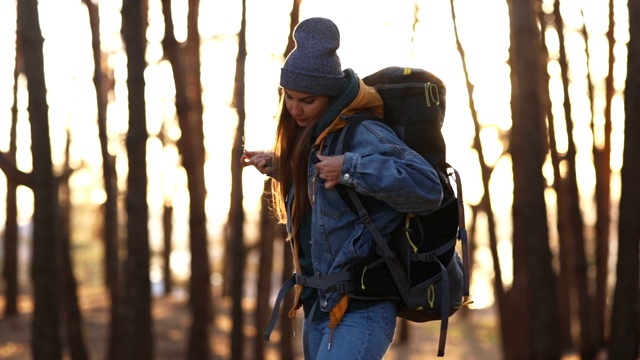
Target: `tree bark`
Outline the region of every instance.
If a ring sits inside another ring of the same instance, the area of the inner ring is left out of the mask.
[[[94,67],[93,81],[96,92],[97,118],[98,132],[102,161],[103,180],[106,197],[103,207],[104,214],[103,233],[103,238],[105,250],[105,264],[104,268],[106,285],[109,290],[111,305],[111,312],[110,331],[108,347],[108,353],[114,354],[116,350],[116,340],[119,327],[118,319],[121,291],[119,247],[118,225],[118,200],[117,173],[115,169],[115,157],[110,154],[108,150],[107,118],[106,114],[108,86],[105,80],[107,76],[103,68],[102,55],[100,44],[100,21],[98,5],[89,0],[83,0],[88,12],[92,38],[92,48]]]
[[[59,330],[60,324],[60,271],[59,246],[57,236],[57,197],[52,168],[51,147],[49,135],[48,110],[44,72],[43,39],[39,23],[38,5],[36,0],[23,0],[18,2],[17,14],[18,20],[18,34],[24,54],[25,66],[25,74],[28,80],[29,106],[28,104],[33,160],[32,181],[34,197],[32,277],[33,281],[34,305],[31,348],[33,359],[60,359],[62,355],[62,344]]]
[[[171,293],[173,285],[172,278],[171,263],[172,241],[172,235],[173,225],[172,221],[173,217],[173,206],[169,204],[165,204],[163,208],[163,231],[164,239],[163,255],[164,263],[164,294],[166,295]]]
[[[102,54],[100,46],[100,22],[98,5],[90,0],[82,0],[87,7],[91,29],[94,68],[93,81],[96,92],[98,134],[103,164],[103,177],[106,199],[104,205],[104,225],[103,232],[105,247],[105,273],[107,286],[112,293],[118,291],[119,279],[118,236],[118,203],[117,174],[115,170],[115,157],[110,154],[108,150],[109,141],[107,133],[107,101],[108,85],[106,72],[103,68]]]
[[[203,110],[200,77],[200,42],[198,30],[198,16],[199,0],[189,0],[187,44],[182,52],[179,47],[174,35],[170,0],[162,0],[165,22],[165,30],[163,42],[163,49],[172,66],[176,90],[176,108],[182,136],[178,143],[178,147],[182,155],[182,164],[187,174],[190,203],[189,216],[191,261],[190,300],[192,320],[188,343],[188,359],[208,358],[210,352],[208,326],[213,319],[209,258],[208,254],[205,204],[206,192],[204,173],[205,150],[202,117]]]
[[[246,1],[242,0],[242,14],[240,30],[238,36],[238,53],[236,63],[236,71],[234,85],[234,94],[233,101],[238,117],[238,122],[234,139],[231,160],[231,170],[232,184],[229,215],[227,245],[231,247],[232,255],[230,259],[231,263],[231,272],[226,274],[231,285],[230,292],[232,299],[232,319],[233,327],[231,337],[231,353],[233,359],[244,359],[244,313],[242,307],[246,248],[244,244],[244,233],[243,229],[245,216],[243,207],[242,174],[242,166],[240,160],[243,150],[244,128],[246,115],[245,106],[245,88],[244,83],[247,52],[246,45]]]
[[[296,319],[289,318],[289,312],[292,308],[294,299],[293,294],[289,294],[283,299],[278,322],[281,335],[279,346],[280,352],[283,359],[294,359],[293,340],[294,339]],[[284,58],[286,58],[296,45],[293,37],[293,33],[295,28],[299,22],[301,0],[292,0],[292,9],[290,15],[290,30],[287,45],[284,52]],[[283,245],[283,262],[282,283],[285,283],[290,278],[294,271],[293,252],[290,241],[285,240]],[[280,230],[282,234],[283,240],[288,238],[285,226],[280,226]]]
[[[257,330],[257,334],[254,340],[254,360],[260,360],[265,358],[264,349],[264,338],[262,334],[267,327],[271,310],[269,302],[272,284],[271,278],[273,269],[274,251],[274,238],[277,225],[269,207],[269,202],[268,198],[272,180],[269,178],[264,183],[264,190],[261,197],[260,220],[260,232],[259,249],[260,253],[257,298],[257,304],[255,314],[255,322]]]
[[[534,9],[534,0],[508,2],[511,28],[512,105],[513,126],[511,131],[510,151],[513,163],[514,189],[513,216],[514,279],[509,301],[512,315],[509,319],[509,329],[501,332],[506,336],[503,340],[506,359],[560,359],[560,338],[557,324],[558,314],[555,277],[551,265],[551,255],[548,239],[546,207],[544,198],[545,182],[542,170],[546,152],[546,137],[545,118],[539,85],[540,73],[542,69],[540,62],[541,46],[540,35]]]
[[[292,308],[294,299],[293,293],[289,293],[283,299],[278,322],[281,335],[279,346],[280,352],[282,359],[294,359],[294,350],[293,341],[296,339],[301,339],[303,336],[295,337],[295,329],[296,319],[289,318],[289,312]],[[293,254],[290,241],[285,240],[282,248],[283,250],[283,262],[282,283],[286,282],[290,278],[294,271],[293,258]],[[280,229],[283,239],[287,239],[287,234],[284,226],[281,226]],[[300,333],[302,333],[302,329],[299,329]]]
[[[187,44],[186,49],[187,68],[186,66],[187,86],[186,90],[189,97],[190,110],[188,120],[190,125],[186,128],[191,134],[189,155],[182,156],[188,175],[188,184],[190,196],[190,229],[191,233],[190,248],[192,258],[191,269],[190,291],[193,321],[190,331],[189,348],[189,359],[198,360],[209,356],[210,351],[208,326],[213,322],[213,314],[211,290],[209,255],[207,237],[207,218],[205,208],[205,202],[207,195],[204,172],[205,156],[203,124],[203,113],[200,53],[200,35],[198,29],[199,8],[200,0],[189,0]]]
[[[588,289],[588,266],[585,251],[585,242],[583,230],[583,222],[580,210],[576,168],[576,149],[573,137],[573,128],[572,105],[569,93],[569,74],[564,36],[564,25],[560,9],[560,4],[558,0],[554,6],[554,16],[559,38],[560,52],[559,64],[560,64],[564,96],[563,100],[568,148],[566,154],[561,160],[567,164],[566,176],[559,172],[556,181],[560,181],[560,191],[558,195],[558,213],[566,227],[562,233],[567,236],[566,243],[561,242],[561,247],[564,243],[569,246],[570,265],[571,283],[575,289],[575,297],[577,308],[577,315],[580,326],[580,352],[583,359],[592,359],[596,356],[595,325],[593,314],[595,310],[592,297]]]
[[[469,107],[474,126],[474,136],[473,147],[476,151],[481,171],[481,176],[483,188],[483,195],[477,208],[472,209],[474,212],[471,217],[474,225],[477,217],[477,210],[486,213],[488,225],[490,251],[492,255],[494,275],[494,292],[499,313],[508,310],[504,309],[505,291],[502,279],[502,272],[498,252],[498,243],[497,239],[495,218],[492,208],[491,194],[489,186],[489,182],[493,168],[486,163],[482,144],[480,137],[481,126],[477,114],[474,98],[474,86],[471,81],[468,71],[465,52],[459,37],[458,33],[454,2],[455,1],[451,0],[450,5],[455,38],[458,52],[459,52],[466,81],[466,85],[469,102]],[[473,239],[475,231],[473,231],[469,237],[469,244],[472,255],[475,247]],[[502,322],[501,328],[505,330],[504,317],[499,316]],[[471,255],[469,259],[474,259]],[[473,263],[469,264],[472,268]]]
[[[121,310],[120,345],[116,359],[130,359],[141,360],[154,358],[151,309],[151,298],[149,272],[150,257],[148,220],[146,157],[146,144],[148,137],[146,126],[144,73],[146,66],[145,56],[146,42],[145,32],[146,28],[146,2],[142,0],[124,0],[122,8],[122,30],[128,62],[127,66],[128,76],[127,81],[129,108],[129,128],[126,140],[128,159],[128,169],[126,203],[127,209],[127,254],[125,262],[124,292]]]
[[[585,243],[576,170],[576,148],[573,136],[573,123],[571,99],[569,95],[569,73],[564,36],[564,24],[560,10],[560,5],[557,1],[554,6],[555,27],[558,33],[560,52],[559,62],[563,89],[563,103],[566,128],[566,141],[568,145],[567,153],[560,157],[554,146],[551,150],[555,177],[554,186],[557,194],[558,218],[558,232],[560,237],[561,267],[563,284],[560,288],[566,290],[562,299],[566,302],[565,309],[570,319],[576,316],[580,327],[580,352],[583,359],[589,359],[594,358],[596,354],[595,325],[593,316],[594,308],[593,299],[588,290],[587,266],[587,260],[585,252]],[[555,136],[561,136],[550,129],[550,138],[551,144],[555,144]],[[560,171],[561,163],[565,164],[567,171]]]
[[[4,251],[3,278],[5,282],[5,302],[4,317],[16,315],[18,313],[17,304],[17,297],[19,292],[18,279],[18,253],[17,255],[18,241],[17,208],[17,182],[10,176],[6,176],[7,185],[6,206],[5,233]],[[17,40],[16,45],[16,57],[14,73],[13,99],[10,134],[9,139],[9,149],[7,155],[15,164],[17,147],[16,143],[17,139],[17,124],[18,106],[17,101],[18,81],[19,75],[23,70],[23,59],[22,55],[21,42]]]
[[[636,100],[640,98],[640,2],[631,0],[628,4],[629,12],[629,33],[627,69],[627,76],[625,88],[625,129],[623,163],[621,171],[621,193],[619,209],[618,239],[618,260],[616,272],[617,280],[614,293],[611,321],[611,334],[609,344],[609,360],[637,359],[640,354],[639,347],[640,341],[640,220],[640,161],[640,103]]]
[[[71,241],[71,230],[70,226],[71,218],[71,193],[69,185],[69,178],[71,171],[68,164],[70,139],[68,133],[65,151],[65,173],[56,179],[58,191],[59,215],[59,231],[58,236],[60,243],[62,270],[62,312],[65,325],[70,358],[73,360],[85,360],[89,358],[88,351],[84,336],[83,316],[79,306],[77,292],[77,282],[73,270],[73,265]]]
[[[614,17],[614,0],[609,0],[609,24],[607,33],[608,45],[608,72],[605,82],[606,93],[604,117],[605,121],[602,133],[603,142],[600,146],[594,141],[593,150],[594,168],[596,176],[595,192],[597,213],[596,228],[596,284],[595,299],[597,327],[599,331],[597,341],[600,346],[605,345],[607,332],[608,285],[610,244],[611,204],[611,168],[610,164],[611,156],[611,144],[612,116],[611,111],[613,98],[615,93],[613,68],[615,60],[614,48],[615,44],[614,31],[615,24]],[[592,123],[592,131],[596,140],[596,130]]]

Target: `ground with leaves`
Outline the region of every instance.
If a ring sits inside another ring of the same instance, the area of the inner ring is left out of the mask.
[[[495,315],[491,309],[473,310],[469,313],[456,315],[450,320],[445,359],[463,359],[492,360],[500,358],[500,347]],[[185,348],[190,320],[186,296],[175,294],[170,296],[154,298],[155,359],[184,359],[186,353]],[[85,321],[85,333],[91,359],[105,359],[109,319],[109,301],[106,293],[100,289],[83,289],[80,294],[82,308]],[[22,360],[31,359],[30,340],[31,315],[33,305],[29,296],[21,296],[19,304],[20,315],[0,320],[0,359]],[[411,337],[409,343],[393,345],[386,359],[395,360],[428,359],[435,358],[438,340],[438,322],[422,324],[411,324]],[[222,315],[217,317],[212,333],[212,349],[213,359],[230,359],[228,334],[231,329],[231,323],[227,316]],[[256,329],[252,326],[245,326],[245,333],[249,336],[256,335]],[[268,348],[268,359],[280,359],[273,348]],[[246,359],[254,358],[250,351],[252,346],[247,346]],[[228,302],[217,302],[222,309],[228,309]],[[0,309],[4,309],[4,298],[0,298]],[[299,338],[293,341],[299,342]]]

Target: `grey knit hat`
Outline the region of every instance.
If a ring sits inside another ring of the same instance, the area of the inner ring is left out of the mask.
[[[307,19],[299,23],[294,31],[294,39],[297,45],[287,58],[281,71],[280,86],[287,89],[315,95],[337,96],[343,91],[344,83],[343,84],[344,75],[342,71],[340,60],[336,52],[340,44],[340,35],[337,26],[329,19],[316,17]]]

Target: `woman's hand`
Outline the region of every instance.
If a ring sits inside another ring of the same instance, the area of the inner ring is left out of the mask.
[[[249,151],[245,150],[240,160],[243,167],[253,165],[257,170],[263,174],[267,175],[271,174],[273,170],[273,166],[272,161],[273,156],[272,152],[260,151]]]
[[[325,181],[325,188],[330,189],[336,186],[339,182],[339,178],[344,158],[344,155],[332,156],[325,156],[317,154],[319,161],[315,166],[319,173],[319,177]]]

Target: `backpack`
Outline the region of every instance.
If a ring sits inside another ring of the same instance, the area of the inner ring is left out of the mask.
[[[295,284],[301,284],[327,291],[346,293],[357,299],[394,299],[397,305],[397,316],[413,322],[441,321],[438,356],[444,356],[448,318],[460,308],[469,304],[469,256],[460,178],[458,172],[446,162],[446,146],[441,132],[446,106],[446,89],[444,83],[430,72],[420,69],[396,67],[387,67],[362,79],[365,84],[376,88],[384,103],[384,118],[380,119],[364,114],[349,116],[346,126],[333,136],[329,149],[329,155],[339,155],[349,150],[348,146],[355,130],[363,120],[376,120],[386,124],[411,148],[427,160],[438,172],[443,191],[443,200],[438,210],[426,215],[404,213],[400,223],[392,233],[388,244],[368,216],[369,203],[377,200],[357,194],[352,187],[338,186],[338,190],[344,202],[357,214],[375,239],[376,251],[352,264],[347,272],[327,275],[320,277],[305,277],[296,274],[284,285],[277,298],[270,325],[265,335],[267,340],[276,320],[277,310],[285,292]],[[461,240],[462,260],[456,250],[457,240]]]

